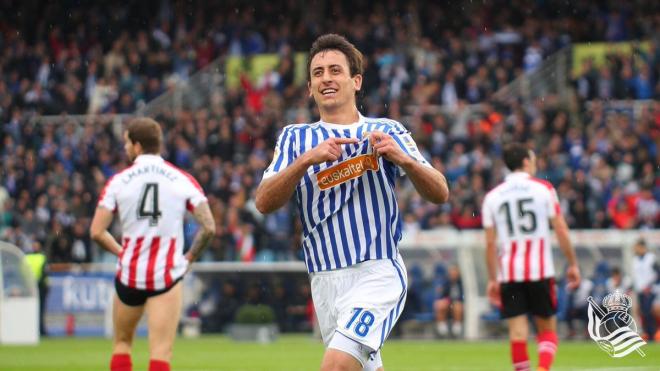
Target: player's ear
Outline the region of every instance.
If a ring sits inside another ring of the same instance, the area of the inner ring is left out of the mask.
[[[356,91],[360,91],[361,89],[362,82],[363,78],[361,74],[356,74],[356,75],[352,77],[352,79],[354,83],[354,87]]]
[[[309,81],[307,82],[308,92],[308,96],[311,98],[313,96],[311,88],[311,81]]]
[[[140,142],[132,142],[133,150],[136,156],[142,154],[143,154],[143,150],[142,146]]]

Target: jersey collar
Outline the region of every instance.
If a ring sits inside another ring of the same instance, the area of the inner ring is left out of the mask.
[[[359,118],[358,121],[350,124],[338,124],[325,122],[319,119],[319,123],[323,126],[329,129],[335,129],[339,130],[346,129],[351,129],[359,127],[365,122],[365,117],[358,111]]]
[[[136,164],[148,161],[155,161],[153,160],[160,161],[164,161],[160,155],[148,154],[142,154],[138,156],[137,156],[135,160],[134,161]]]
[[[523,171],[516,171],[506,175],[505,179],[507,180],[514,179],[518,179],[529,178],[530,176],[529,174]]]

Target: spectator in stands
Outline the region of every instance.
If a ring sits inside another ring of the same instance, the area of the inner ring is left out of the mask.
[[[651,187],[648,186],[643,188],[636,202],[637,217],[639,222],[638,227],[644,229],[655,229],[660,221],[660,203],[654,198]]]
[[[218,321],[219,327],[223,328],[227,325],[233,323],[236,312],[241,304],[238,297],[236,285],[231,281],[228,280],[222,283],[222,292],[220,300],[221,305],[218,306],[216,314]]]
[[[457,266],[454,265],[448,268],[448,277],[440,286],[436,288],[437,294],[433,306],[436,328],[439,335],[443,337],[450,335],[457,337],[462,336],[463,323],[464,299],[463,287],[460,272]],[[451,317],[451,327],[449,322]]]
[[[48,275],[47,256],[42,252],[41,244],[37,241],[35,241],[30,252],[26,254],[25,259],[33,274],[38,287],[39,301],[39,332],[41,336],[47,336],[46,323],[45,324],[46,305],[49,288],[48,283]]]
[[[313,306],[310,306],[311,298],[311,290],[308,282],[300,282],[297,291],[298,291],[296,295],[292,295],[291,300],[287,301],[286,307],[287,319],[289,322],[289,328],[293,331],[307,331],[312,328],[313,312]]]
[[[632,282],[628,276],[623,276],[619,267],[613,267],[611,271],[611,275],[608,279],[606,283],[606,287],[608,294],[618,290],[623,293],[629,293],[632,288]]]
[[[572,290],[567,287],[568,293],[567,304],[566,321],[569,331],[569,338],[572,338],[578,335],[578,331],[586,330],[586,325],[588,318],[588,303],[587,299],[592,293],[594,286],[593,281],[587,278],[583,278],[578,287]],[[580,324],[576,327],[576,321]],[[586,331],[582,334],[586,336]]]
[[[655,299],[654,285],[656,284],[658,268],[655,254],[649,250],[644,239],[639,239],[633,246],[635,256],[633,260],[633,285],[634,291],[637,295],[639,310],[642,320],[643,336],[649,340],[653,340],[653,337],[656,331],[656,321],[653,312],[653,303]]]

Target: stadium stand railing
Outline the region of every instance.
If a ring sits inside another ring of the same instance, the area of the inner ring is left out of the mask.
[[[537,68],[532,71],[523,73],[511,82],[494,93],[493,98],[500,101],[507,102],[518,99],[527,102],[531,101],[551,95],[555,95],[564,99],[568,96],[569,87],[568,80],[570,76],[571,48],[572,47],[568,46],[563,48],[546,58]]]

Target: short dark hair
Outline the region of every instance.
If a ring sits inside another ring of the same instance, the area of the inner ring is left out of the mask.
[[[352,77],[359,74],[363,74],[363,55],[358,49],[343,36],[336,34],[326,34],[317,38],[312,45],[310,49],[307,64],[307,72],[308,82],[311,78],[311,62],[315,55],[321,52],[329,50],[336,50],[342,53],[346,56],[348,62],[350,75]]]
[[[510,143],[504,147],[503,152],[503,158],[506,165],[508,169],[512,171],[522,169],[524,159],[530,159],[530,150],[526,146],[521,143]]]
[[[154,120],[150,118],[138,118],[133,120],[128,124],[127,133],[129,140],[133,143],[140,143],[145,154],[160,154],[163,135],[160,125]]]

